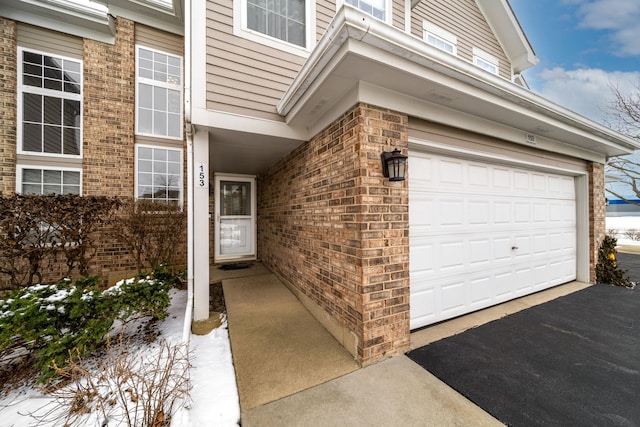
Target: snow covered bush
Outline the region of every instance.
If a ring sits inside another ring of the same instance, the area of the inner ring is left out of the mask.
[[[39,417],[41,422],[53,422],[53,425],[90,425],[111,426],[124,425],[136,427],[158,427],[169,426],[176,411],[185,404],[192,386],[189,375],[190,366],[188,349],[186,343],[172,344],[165,340],[161,342],[157,348],[137,350],[121,333],[116,340],[108,340],[105,353],[101,360],[99,368],[78,356],[72,358],[68,367],[56,370],[60,376],[68,380],[66,385],[53,391],[54,401],[44,417]]]
[[[65,280],[53,285],[35,285],[23,289],[5,293],[0,300],[0,361],[11,360],[13,354],[23,355],[25,351],[35,357],[35,366],[40,372],[40,381],[50,380],[55,374],[54,365],[65,367],[71,350],[82,356],[91,353],[104,339],[116,319],[125,322],[134,317],[148,316],[163,320],[170,302],[168,293],[172,285],[148,276],[142,276],[120,282],[113,287],[103,291],[96,287],[97,277],[74,281]]]

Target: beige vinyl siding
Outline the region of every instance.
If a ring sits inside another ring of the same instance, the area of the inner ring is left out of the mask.
[[[159,138],[151,136],[143,135],[135,135],[135,143],[138,144],[160,146],[168,148],[180,149],[183,148],[183,144],[184,144],[182,140]]]
[[[305,58],[233,35],[233,3],[226,0],[213,0],[207,2],[207,109],[221,111],[279,121],[285,120],[276,111],[276,105],[304,63]],[[327,13],[328,5],[322,5],[323,14]]]
[[[392,20],[393,26],[399,29],[404,30],[405,26],[405,7],[404,0],[393,0],[392,5]]]
[[[316,2],[316,35],[317,33],[316,42],[323,36],[327,29],[331,21],[334,17],[336,12],[336,1],[320,0]]]
[[[79,158],[72,159],[68,158],[51,157],[47,157],[25,154],[17,154],[17,165],[26,165],[37,166],[47,168],[61,168],[65,167],[70,168],[82,168],[82,164],[83,160]]]
[[[430,142],[445,144],[449,146],[508,157],[512,159],[558,168],[582,172],[587,172],[587,162],[579,159],[518,144],[511,143],[487,136],[477,134],[464,130],[441,125],[415,118],[409,118],[409,137]]]
[[[164,52],[180,56],[184,56],[183,42],[183,38],[180,36],[168,33],[149,27],[140,24],[136,24],[135,29],[135,43],[144,46]]]
[[[413,10],[412,16],[411,31],[414,36],[423,39],[423,21],[427,21],[457,36],[457,53],[459,57],[467,61],[473,62],[473,47],[477,47],[499,59],[499,73],[501,77],[511,80],[511,65],[501,46],[474,0],[423,0]]]
[[[81,38],[22,23],[18,23],[17,28],[17,44],[22,47],[42,51],[46,53],[74,58],[82,60],[83,56],[83,42]]]

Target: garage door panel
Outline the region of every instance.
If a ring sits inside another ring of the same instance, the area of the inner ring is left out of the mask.
[[[460,241],[454,242],[444,242],[440,244],[440,270],[442,271],[465,267],[464,253],[466,249],[464,242]]]
[[[415,273],[424,272],[433,272],[435,267],[434,262],[435,257],[436,253],[433,245],[424,243],[426,244],[420,245],[416,245],[415,248],[410,251],[410,263],[411,267]]]
[[[475,307],[481,306],[485,306],[491,303],[491,300],[494,296],[493,286],[489,277],[484,277],[474,280],[470,280],[470,291],[471,299],[470,304]]]
[[[439,223],[442,225],[451,226],[459,226],[464,225],[464,215],[466,211],[464,201],[460,200],[441,200],[439,205],[440,207],[439,214],[440,212],[440,219]]]
[[[477,201],[473,200],[468,202],[469,222],[472,225],[489,225],[490,221],[490,202],[486,201]]]
[[[490,257],[492,245],[490,238],[482,238],[480,239],[471,239],[469,243],[469,264],[472,266],[477,266],[486,265],[490,263]]]
[[[492,305],[575,279],[576,265],[576,223],[574,178],[472,161],[411,153],[412,170],[419,169],[417,177],[410,173],[410,218],[411,328],[419,327]],[[434,173],[428,174],[422,171],[430,166]]]
[[[471,187],[486,187],[489,185],[490,169],[485,165],[480,165],[470,164],[468,168],[469,180]]]
[[[441,309],[443,313],[448,313],[460,311],[468,304],[466,300],[466,288],[464,280],[457,280],[445,282],[441,285],[441,298],[442,304]]]
[[[444,159],[441,158],[439,164],[439,179],[441,183],[446,184],[462,185],[464,181],[465,176],[463,168],[465,162],[456,160]]]

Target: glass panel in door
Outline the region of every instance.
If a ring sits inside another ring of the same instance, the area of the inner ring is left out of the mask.
[[[253,201],[252,192],[252,183],[247,181],[231,181],[221,180],[219,186],[219,256],[241,256],[254,255]]]

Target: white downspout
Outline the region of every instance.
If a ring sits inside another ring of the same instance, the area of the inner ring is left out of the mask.
[[[184,42],[185,49],[184,62],[184,112],[186,133],[187,153],[187,249],[188,253],[187,270],[187,299],[183,329],[183,342],[189,342],[191,331],[191,326],[193,314],[194,294],[194,196],[193,133],[194,129],[191,123],[191,53],[192,49],[191,42],[191,0],[184,0],[184,17],[185,21]]]

